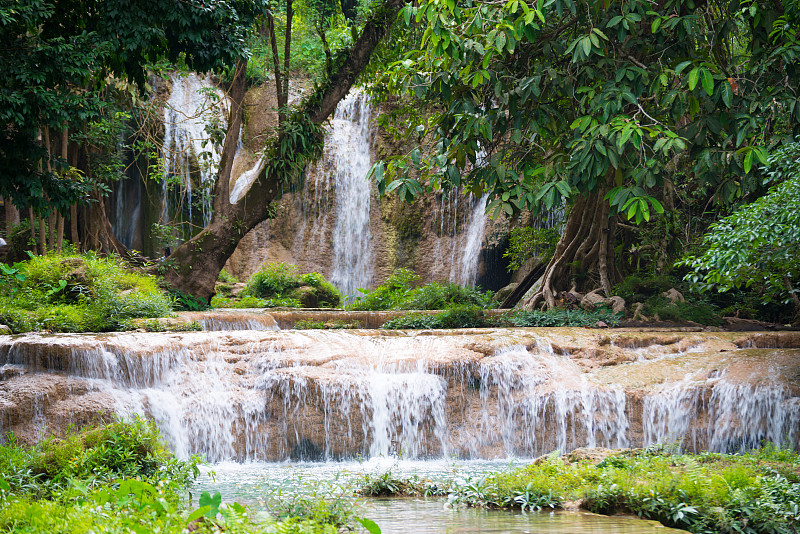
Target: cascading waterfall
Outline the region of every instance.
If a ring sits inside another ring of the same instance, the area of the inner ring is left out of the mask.
[[[312,230],[322,231],[329,226],[331,199],[335,212],[335,222],[330,236],[333,254],[330,279],[345,295],[355,295],[358,287],[371,287],[373,272],[372,237],[370,227],[371,183],[365,179],[371,165],[371,131],[370,126],[371,104],[367,95],[351,93],[338,104],[326,138],[324,160],[311,168],[309,180],[313,180],[314,197],[312,205],[314,221]],[[317,247],[325,236],[311,236],[305,237],[310,247]]]
[[[211,198],[222,151],[221,143],[215,144],[207,130],[209,126],[225,131],[229,105],[224,94],[205,77],[192,73],[186,75],[172,75],[172,90],[165,106],[163,154],[165,179],[162,184],[161,224],[168,224],[175,213],[179,226],[181,239],[187,239],[192,236],[194,226],[206,226],[211,221]],[[176,194],[171,194],[169,184],[176,179],[180,185]],[[199,219],[193,212],[197,211],[195,205],[199,206]]]
[[[613,379],[605,366],[591,372],[536,331],[512,329],[481,333],[443,332],[438,336],[374,331],[238,331],[173,334],[118,334],[110,336],[30,336],[0,338],[0,371],[5,380],[0,391],[0,428],[4,432],[21,424],[32,425],[42,434],[47,424],[103,408],[124,415],[140,414],[155,420],[178,455],[205,454],[210,461],[242,460],[325,459],[395,455],[411,458],[459,456],[469,458],[528,457],[585,446],[622,447],[674,442],[695,450],[736,451],[756,446],[764,439],[797,447],[800,442],[800,399],[785,377],[795,376],[799,350],[755,349],[705,352],[702,366],[696,352],[665,352],[663,346],[612,349],[624,355]],[[671,378],[674,369],[691,364],[702,368]],[[652,381],[653,386],[630,386],[631,376]],[[7,389],[16,384],[17,397],[10,397]],[[274,324],[258,320],[259,329]]]

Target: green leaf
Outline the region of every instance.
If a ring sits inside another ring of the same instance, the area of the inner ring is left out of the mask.
[[[187,522],[191,522],[198,519],[203,516],[211,510],[211,505],[205,505],[200,507],[191,513],[187,518]]]
[[[744,161],[744,171],[745,173],[749,173],[752,167],[753,150],[752,149],[748,150],[745,156]]]
[[[700,68],[695,66],[690,72],[687,78],[687,83],[690,90],[694,90],[699,80],[700,72]]]
[[[373,521],[367,518],[357,518],[358,522],[367,530],[369,534],[381,534],[381,530],[379,526]]]
[[[732,87],[728,81],[722,81],[720,88],[720,92],[722,100],[726,107],[730,108],[732,107],[733,93]]]
[[[675,73],[676,75],[680,75],[683,70],[687,67],[693,63],[690,61],[685,61],[681,63],[675,68]]]
[[[713,96],[714,83],[713,76],[709,70],[705,68],[701,68],[702,78],[702,84],[704,89],[709,96]]]

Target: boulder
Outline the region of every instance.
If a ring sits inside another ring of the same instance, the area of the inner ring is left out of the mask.
[[[641,321],[646,322],[650,319],[642,313],[642,311],[644,304],[640,302],[632,304],[633,314],[632,320],[637,321]]]
[[[582,308],[588,311],[594,311],[599,306],[605,306],[611,309],[613,313],[623,313],[625,309],[625,300],[621,297],[617,296],[607,297],[602,296],[599,292],[601,290],[594,290],[583,297],[580,302]]]
[[[9,335],[13,333],[10,327],[6,325],[2,324],[0,324],[0,335]]]
[[[498,290],[494,295],[492,301],[502,303],[520,284],[513,282]]]
[[[685,299],[681,292],[674,288],[672,288],[667,291],[662,293],[661,296],[666,298],[670,300],[672,304],[676,304],[678,302],[685,302]]]

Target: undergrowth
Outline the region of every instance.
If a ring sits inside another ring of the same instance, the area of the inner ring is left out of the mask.
[[[166,293],[160,289],[154,277],[130,269],[116,256],[104,257],[91,252],[81,254],[71,253],[36,256],[11,266],[0,263],[0,323],[8,325],[15,333],[35,331],[70,332],[96,332],[131,329],[129,319],[167,316],[172,312],[172,302]]]
[[[702,453],[698,454],[675,454],[660,448],[616,451],[599,463],[578,459],[573,461],[554,453],[516,470],[472,478],[436,482],[395,476],[390,473],[362,476],[355,486],[357,493],[364,495],[436,495],[445,493],[450,505],[460,504],[493,508],[518,508],[524,510],[548,510],[560,508],[568,501],[577,502],[590,511],[603,514],[630,513],[695,533],[776,533],[795,534],[800,532],[800,458],[795,451],[767,444],[760,449],[741,454]]]
[[[296,303],[303,307],[314,307],[331,308],[338,307],[341,302],[341,293],[319,273],[314,272],[301,274],[297,265],[282,262],[264,264],[261,269],[252,276],[240,296],[263,299],[272,303],[279,303],[272,305],[284,306]]]
[[[341,531],[355,531],[354,524],[361,523],[371,533],[380,534],[380,529],[371,522],[356,515],[355,499],[330,499],[324,495],[280,499],[283,507],[273,507],[270,512],[252,512],[238,503],[225,504],[219,493],[202,492],[195,506],[187,496],[187,489],[198,473],[196,457],[186,461],[175,459],[165,447],[154,424],[137,418],[130,422],[118,421],[71,432],[62,439],[51,438],[34,447],[23,446],[12,436],[7,436],[4,445],[0,446],[0,531],[8,533],[89,534],[155,533],[182,534],[189,532],[204,533],[252,534],[267,532],[279,534],[335,534]]]

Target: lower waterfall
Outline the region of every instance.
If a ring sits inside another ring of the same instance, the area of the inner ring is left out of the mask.
[[[740,334],[665,334],[617,333],[605,337],[581,329],[510,329],[427,332],[349,331],[279,331],[273,319],[254,322],[263,329],[172,334],[34,335],[0,337],[0,429],[28,442],[90,420],[100,411],[127,416],[138,414],[154,419],[177,455],[204,454],[209,461],[234,460],[335,459],[396,455],[405,458],[479,458],[530,457],[582,447],[637,447],[670,442],[691,450],[734,451],[755,447],[765,440],[797,447],[800,436],[800,350],[788,348],[744,348],[755,341]],[[760,346],[796,346],[798,338],[790,333],[759,341]]]

